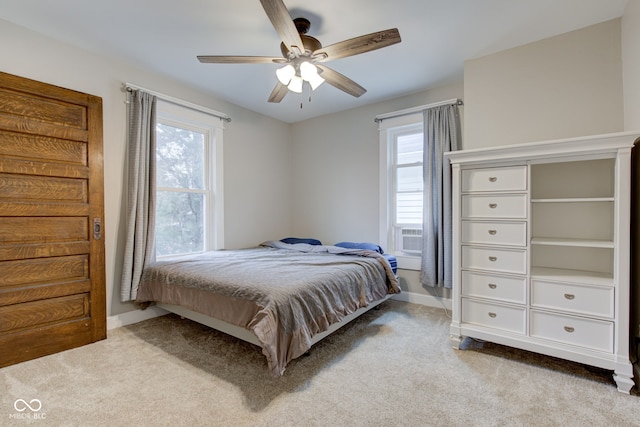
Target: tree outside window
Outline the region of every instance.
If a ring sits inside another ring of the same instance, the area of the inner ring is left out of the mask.
[[[205,251],[205,220],[207,201],[207,182],[205,133],[173,125],[160,121],[156,127],[157,191],[156,220],[156,253],[158,257]]]

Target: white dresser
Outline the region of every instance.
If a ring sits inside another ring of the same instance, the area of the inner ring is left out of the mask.
[[[464,337],[476,338],[612,370],[619,391],[628,393],[633,386],[633,370],[629,359],[630,169],[630,152],[639,133],[621,133],[446,153],[452,165],[453,181],[453,276],[451,340],[456,349]]]

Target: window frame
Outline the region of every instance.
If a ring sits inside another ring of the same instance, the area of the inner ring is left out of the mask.
[[[395,249],[395,216],[396,190],[395,173],[396,169],[395,156],[395,143],[398,136],[419,129],[423,129],[423,114],[419,112],[396,117],[383,119],[379,123],[380,177],[380,218],[379,231],[380,241],[385,244],[388,252],[396,256],[398,263],[398,268],[410,270],[420,270],[421,264],[421,253],[410,254]]]
[[[223,167],[223,138],[224,120],[218,117],[164,100],[158,99],[156,107],[156,123],[198,132],[204,134],[204,168],[205,172],[204,181],[204,190],[183,188],[179,189],[171,187],[160,187],[156,185],[156,197],[158,191],[170,191],[182,193],[197,193],[205,195],[204,212],[204,248],[204,252],[224,248],[224,226]],[[171,259],[185,254],[176,254],[160,256],[156,254],[156,259]]]

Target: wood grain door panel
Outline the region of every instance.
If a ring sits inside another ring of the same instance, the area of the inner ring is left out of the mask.
[[[88,278],[89,273],[88,266],[88,256],[85,254],[65,257],[44,257],[32,259],[8,261],[3,261],[0,265],[0,269],[4,272],[0,277],[0,292],[9,287],[38,283],[53,283],[51,282],[74,280],[82,278]]]
[[[93,233],[94,222],[99,222],[103,228],[103,211],[102,100],[98,97],[6,74],[0,72],[0,367],[83,345],[106,338],[104,243],[101,236]]]
[[[29,174],[33,172],[24,168],[21,175],[13,174],[0,174],[0,191],[2,198],[8,200],[17,199],[25,202],[36,201],[67,202],[86,203],[88,199],[87,179],[81,179],[59,178],[51,175],[45,176],[34,176]],[[47,173],[46,169],[37,172],[40,173]],[[11,162],[15,165],[19,162]]]
[[[64,128],[73,128],[83,130],[87,130],[87,116],[85,106],[63,99],[58,100],[54,97],[44,97],[37,93],[22,92],[17,88],[4,88],[0,89],[0,97],[8,100],[0,105],[0,113],[18,118],[22,118],[31,123],[36,124],[39,122],[47,124],[54,124]],[[30,83],[25,82],[27,86]]]
[[[59,242],[76,241],[89,241],[89,225],[86,217],[40,217],[36,223],[30,218],[20,217],[0,217],[0,245],[20,243]]]
[[[38,135],[34,135],[0,130],[0,139],[3,143],[0,147],[0,155],[7,157],[13,157],[17,159],[23,158],[29,160],[29,162],[40,161],[42,165],[51,167],[58,163],[68,167],[72,165],[81,166],[87,166],[87,145],[83,142],[49,137]]]
[[[87,317],[89,313],[89,304],[88,299],[89,293],[85,293],[62,297],[45,299],[21,304],[16,304],[0,307],[0,318],[4,319],[0,327],[0,333],[10,331],[14,332],[29,328],[36,326],[40,326],[75,319]]]
[[[85,280],[75,280],[57,283],[35,284],[11,288],[7,288],[2,292],[0,292],[0,307],[12,305],[27,302],[78,294],[91,292],[91,281],[87,279]]]

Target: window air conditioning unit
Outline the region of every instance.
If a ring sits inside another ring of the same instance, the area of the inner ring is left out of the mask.
[[[408,252],[418,253],[422,252],[423,240],[422,233],[422,229],[408,228],[402,228],[400,231],[399,248],[401,251]]]

